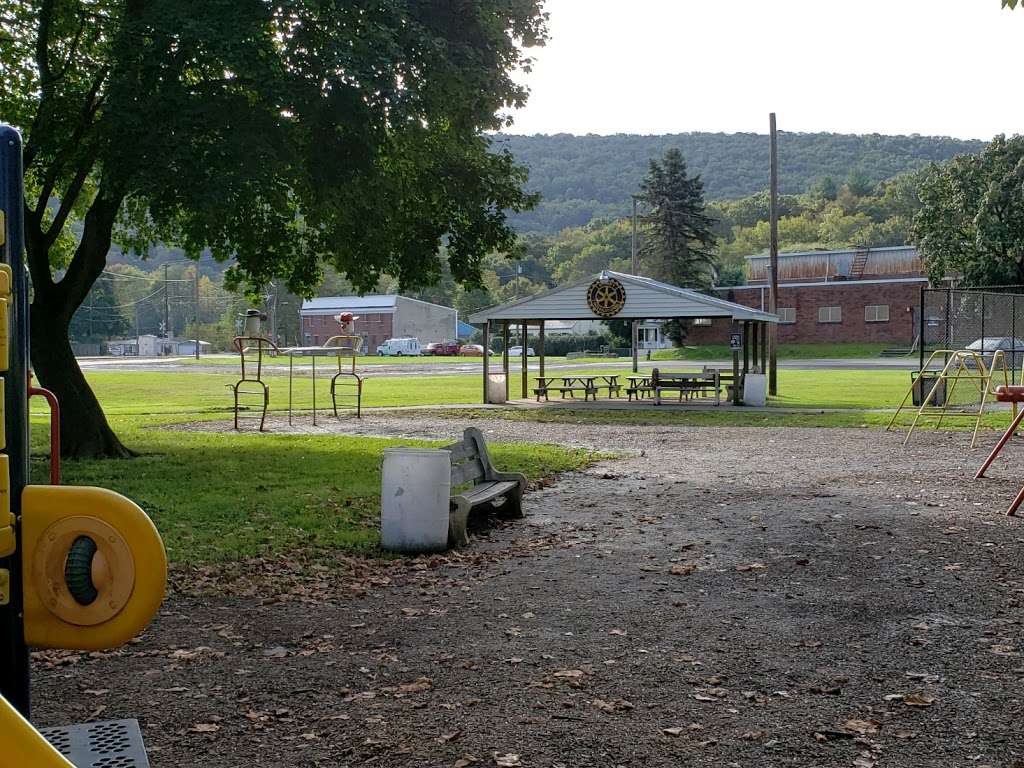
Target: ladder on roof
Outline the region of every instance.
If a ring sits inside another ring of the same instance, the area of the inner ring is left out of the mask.
[[[863,248],[856,252],[853,263],[852,263],[850,275],[852,279],[858,279],[862,277],[868,260],[869,253],[869,249]]]

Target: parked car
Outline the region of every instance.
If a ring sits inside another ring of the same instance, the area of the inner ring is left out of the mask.
[[[459,350],[458,354],[461,356],[483,356],[484,352],[483,346],[479,344],[463,344]]]
[[[967,345],[966,349],[980,353],[985,357],[989,357],[997,350],[1002,350],[1004,354],[1004,359],[1008,368],[1015,369],[1019,367],[1024,359],[1024,340],[1013,337],[1003,336],[999,337],[988,337],[980,338]],[[973,364],[968,360],[968,366]]]
[[[398,338],[387,339],[383,344],[378,346],[376,351],[378,356],[420,356],[422,351],[419,339],[410,337]]]
[[[457,341],[450,341],[446,340],[441,342],[432,342],[427,344],[422,351],[422,355],[444,356],[460,354],[460,347]]]
[[[522,356],[522,346],[513,346],[509,348],[509,357],[518,357]],[[528,346],[526,352],[527,356],[535,356],[534,349]]]

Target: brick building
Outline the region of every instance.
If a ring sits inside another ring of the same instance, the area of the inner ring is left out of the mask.
[[[833,343],[874,342],[910,347],[917,333],[920,289],[929,283],[914,246],[779,253],[778,339],[782,343]],[[760,254],[747,259],[747,285],[715,289],[719,296],[730,301],[757,309],[768,309],[769,256]],[[686,337],[689,344],[721,344],[727,340],[730,328],[723,322],[696,321]]]
[[[350,312],[360,318],[354,322],[356,333],[364,339],[364,352],[374,354],[378,345],[390,338],[415,337],[424,345],[431,342],[456,339],[458,335],[458,313],[455,309],[396,295],[371,295],[365,296],[322,297],[304,301],[300,313],[303,343],[312,346],[319,346],[338,333],[338,324],[334,317],[344,312]]]

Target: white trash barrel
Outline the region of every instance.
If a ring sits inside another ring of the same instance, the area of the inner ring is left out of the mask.
[[[766,405],[767,391],[767,377],[763,374],[758,374],[748,373],[744,378],[743,400],[744,405],[751,406],[762,407]]]
[[[486,386],[487,390],[487,403],[492,404],[503,404],[507,402],[507,394],[506,375],[503,373],[490,373],[487,378]]]
[[[445,450],[414,448],[388,448],[383,451],[381,506],[381,535],[383,548],[393,551],[413,553],[419,552],[443,551],[447,549],[451,471],[451,454]]]

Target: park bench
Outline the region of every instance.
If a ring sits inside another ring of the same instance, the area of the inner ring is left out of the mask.
[[[720,403],[720,389],[719,376],[717,372],[703,373],[665,373],[656,368],[652,370],[651,384],[654,392],[656,405],[661,405],[661,392],[670,391],[678,392],[680,401],[686,396],[695,395],[701,396],[713,394],[716,406]]]
[[[499,512],[508,517],[522,517],[522,496],[526,487],[526,477],[520,473],[497,471],[491,462],[483,436],[479,429],[471,427],[465,430],[462,441],[445,447],[451,454],[451,492],[449,518],[449,546],[464,546],[468,544],[467,525],[470,512],[477,507],[496,507]]]
[[[627,400],[632,401],[635,397],[638,401],[643,397],[649,396],[652,392],[651,377],[647,376],[628,376],[629,383],[626,387]]]

